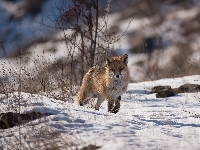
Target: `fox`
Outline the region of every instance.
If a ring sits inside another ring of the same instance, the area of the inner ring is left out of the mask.
[[[83,105],[87,104],[88,100],[94,96],[98,97],[97,98],[97,101],[95,105],[95,110],[99,110],[100,107],[102,103],[106,98],[108,102],[108,112],[112,113],[116,113],[119,111],[120,107],[121,95],[126,92],[128,85],[130,81],[130,76],[128,66],[128,55],[126,54],[122,56],[108,57],[106,59],[106,66],[102,67],[96,65],[89,69],[87,73],[85,75],[82,81],[82,84],[78,93],[78,96],[76,102],[79,106],[83,106]]]

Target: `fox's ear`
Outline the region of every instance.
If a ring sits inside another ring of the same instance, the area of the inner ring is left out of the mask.
[[[121,59],[123,63],[127,64],[128,62],[128,55],[126,54],[122,56]]]
[[[110,65],[112,62],[112,58],[111,57],[107,57],[106,60],[106,65]]]

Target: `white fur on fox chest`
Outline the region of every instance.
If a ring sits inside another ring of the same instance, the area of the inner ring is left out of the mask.
[[[111,91],[109,95],[110,97],[115,99],[116,98],[119,96],[121,96],[126,90],[127,86],[125,81],[123,80],[125,79],[120,78],[122,79],[113,79],[111,83],[111,87],[112,87]]]

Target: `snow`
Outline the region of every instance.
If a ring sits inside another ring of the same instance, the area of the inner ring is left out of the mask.
[[[22,40],[22,44],[27,43],[34,39],[37,35],[37,37],[51,36],[54,32],[55,34],[56,30],[51,28],[47,28],[47,27],[41,25],[41,20],[43,20],[46,25],[54,27],[55,23],[54,20],[59,16],[59,12],[58,8],[62,6],[64,1],[66,6],[68,6],[71,2],[70,0],[66,1],[60,0],[46,0],[43,6],[41,11],[37,16],[33,17],[30,16],[24,9],[24,5],[25,5],[23,1],[17,1],[13,3],[5,1],[0,1],[0,11],[1,11],[0,15],[1,19],[0,26],[0,33],[1,31],[0,39],[3,41],[5,52],[0,52],[1,57],[5,55],[4,53],[9,54],[11,54],[20,44],[20,39]],[[13,20],[10,19],[11,16],[14,16]],[[21,34],[21,38],[17,38],[19,37],[19,33]],[[20,22],[19,22],[18,18],[21,18]]]
[[[169,15],[169,19],[175,19],[188,20],[188,21],[196,17],[198,14],[199,9],[198,6],[191,9],[187,10],[180,10],[174,13],[174,12]]]
[[[199,109],[200,105],[200,93],[188,93],[178,94],[172,97],[159,99],[155,97],[155,94],[149,94],[151,88],[158,85],[170,85],[174,88],[187,83],[191,83],[200,84],[200,75],[188,76],[180,78],[161,79],[161,80],[136,83],[130,83],[126,93],[122,97],[121,108],[118,114],[107,113],[107,102],[105,101],[102,105],[99,111],[94,110],[90,105],[82,107],[70,102],[58,100],[39,95],[26,93],[17,93],[17,92],[6,95],[0,94],[0,113],[12,111],[19,111],[22,113],[34,111],[54,114],[52,115],[31,121],[22,125],[19,132],[19,127],[15,127],[8,129],[0,130],[0,143],[3,147],[3,149],[10,149],[12,144],[16,145],[18,138],[20,132],[22,145],[21,149],[34,148],[34,147],[38,141],[42,150],[42,141],[35,140],[37,134],[42,130],[45,134],[49,132],[53,133],[57,133],[58,137],[57,144],[62,148],[62,144],[70,140],[77,144],[79,149],[90,144],[93,144],[102,147],[99,149],[105,150],[110,149],[114,150],[127,149],[127,150],[138,149],[200,149],[200,129]],[[20,97],[20,109],[18,106],[19,95]],[[72,145],[69,149],[74,149],[77,147]]]
[[[163,50],[161,51],[158,50],[154,52],[151,59],[152,59],[152,60],[151,64],[154,65],[158,64],[156,65],[160,68],[167,68],[172,61],[174,56],[177,55],[178,55],[178,49],[175,47],[168,47]]]
[[[145,78],[145,76],[146,70],[141,67],[142,66],[137,65],[137,63],[141,62],[145,62],[148,58],[146,54],[135,54],[133,55],[129,54],[129,60],[128,65],[130,73],[131,80],[132,79],[138,81]]]

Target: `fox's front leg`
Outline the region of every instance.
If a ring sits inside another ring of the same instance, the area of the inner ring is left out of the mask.
[[[114,100],[112,99],[108,99],[108,112],[111,112],[111,114],[114,107]]]
[[[99,108],[104,100],[104,98],[103,97],[99,95],[98,98],[97,102],[95,106],[95,109],[98,110],[99,110]]]
[[[112,113],[117,113],[119,111],[120,107],[121,96],[118,96],[116,100],[115,101],[115,105],[112,109]]]

